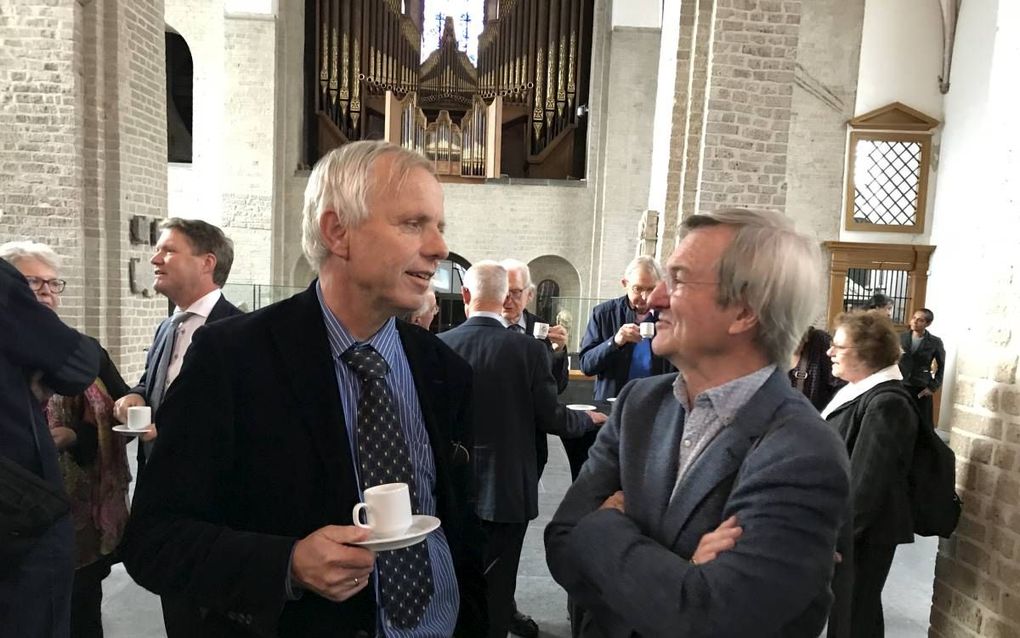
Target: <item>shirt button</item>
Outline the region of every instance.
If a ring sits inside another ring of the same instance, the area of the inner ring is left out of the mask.
[[[683,445],[686,447],[690,447],[691,445],[691,441],[690,439],[686,439],[683,441]]]

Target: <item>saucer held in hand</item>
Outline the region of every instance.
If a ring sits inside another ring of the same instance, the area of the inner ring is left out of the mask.
[[[367,540],[349,544],[360,546],[378,552],[400,549],[414,545],[424,540],[427,535],[439,527],[441,523],[438,518],[427,515],[413,515],[411,526],[401,534],[384,537],[379,537],[374,534]]]

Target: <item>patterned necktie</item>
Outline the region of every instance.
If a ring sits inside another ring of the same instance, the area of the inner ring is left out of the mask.
[[[515,323],[508,326],[508,329],[519,334],[524,334],[524,327],[520,325]]]
[[[181,323],[194,314],[190,312],[178,312],[171,317],[168,327],[164,334],[163,343],[149,395],[149,404],[154,412],[158,409],[167,388],[167,379],[178,330]]]
[[[361,394],[358,404],[357,442],[363,488],[394,482],[403,482],[409,486],[413,511],[419,511],[412,465],[405,437],[399,421],[397,409],[384,378],[389,368],[382,356],[369,345],[353,346],[341,355],[341,359],[356,373],[361,381]],[[420,543],[407,548],[379,553],[376,559],[384,608],[389,619],[396,627],[409,628],[418,626],[434,591],[431,566],[426,543]]]

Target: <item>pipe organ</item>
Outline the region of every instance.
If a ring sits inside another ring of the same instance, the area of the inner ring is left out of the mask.
[[[308,0],[309,52],[309,77],[316,89],[308,91],[310,120],[314,125],[309,136],[309,156],[312,161],[333,147],[355,140],[381,137],[422,151],[434,161],[440,173],[468,178],[499,176],[500,157],[511,158],[502,168],[512,176],[583,177],[583,158],[573,158],[576,134],[585,135],[578,107],[587,101],[593,0],[500,0],[496,17],[489,17],[479,37],[477,67],[460,48],[451,18],[447,17],[438,49],[421,62],[421,26],[403,12],[401,0]]]

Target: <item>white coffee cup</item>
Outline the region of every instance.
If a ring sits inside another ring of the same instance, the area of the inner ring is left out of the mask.
[[[364,491],[364,502],[358,503],[353,509],[352,515],[354,524],[359,527],[371,530],[378,537],[396,536],[406,531],[412,524],[412,517],[409,491],[407,483],[390,483],[371,487]],[[362,523],[360,519],[361,509],[365,510],[367,523]]]
[[[128,418],[127,423],[128,428],[134,430],[142,430],[147,428],[152,424],[151,407],[147,406],[135,406],[128,408],[127,413]]]
[[[650,338],[654,337],[655,333],[655,322],[642,322],[639,326],[639,331],[642,338]]]
[[[543,339],[547,338],[549,332],[550,326],[549,324],[540,322],[535,322],[533,329],[533,336],[538,339]]]

